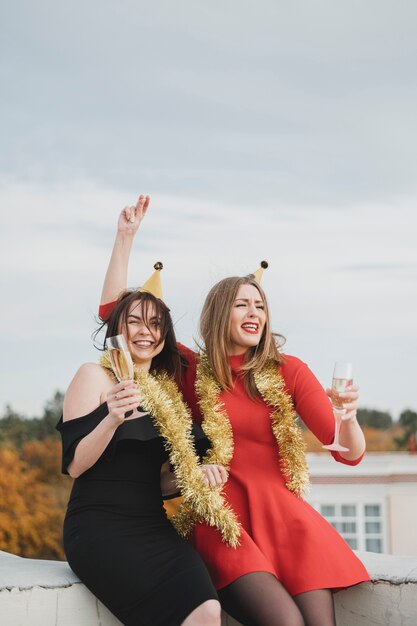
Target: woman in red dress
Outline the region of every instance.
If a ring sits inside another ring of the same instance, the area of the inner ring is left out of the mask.
[[[323,444],[331,444],[334,434],[334,415],[326,393],[307,366],[297,358],[279,353],[279,342],[271,330],[265,294],[253,276],[226,278],[212,288],[203,307],[200,328],[205,348],[197,361],[190,351],[182,350],[190,364],[182,385],[182,392],[197,421],[201,421],[212,446],[206,462],[225,466],[230,471],[226,486],[219,487],[235,515],[235,528],[228,534],[195,519],[192,540],[206,563],[225,609],[243,624],[261,626],[335,626],[332,591],[369,580],[366,570],[340,535],[302,498],[309,483],[303,441],[296,419],[295,411]],[[125,276],[132,237],[146,211],[149,200],[140,196],[137,206],[125,208],[124,220],[136,217],[128,236],[120,228],[103,292],[101,315],[106,315],[116,294],[124,285],[121,279]],[[343,454],[332,452],[337,461],[352,465],[360,462],[365,450],[364,436],[356,419],[358,388],[351,385],[344,394],[345,412],[339,440],[349,451]],[[197,410],[194,383],[201,412]]]

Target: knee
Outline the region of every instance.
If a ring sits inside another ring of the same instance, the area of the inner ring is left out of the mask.
[[[186,625],[193,626],[194,622],[200,626],[220,626],[221,618],[221,610],[220,603],[216,600],[209,600],[198,606],[184,623],[184,626]]]
[[[288,606],[283,610],[277,620],[277,626],[306,626],[304,618],[298,607],[294,606],[290,608]]]
[[[209,626],[220,626],[221,612],[221,608],[220,603],[216,600],[208,600],[200,606],[202,613],[203,624]]]
[[[305,622],[301,613],[297,612],[297,613],[289,617],[288,621],[285,621],[285,626],[305,626]]]

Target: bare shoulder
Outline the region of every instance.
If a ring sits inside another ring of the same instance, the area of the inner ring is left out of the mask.
[[[103,402],[103,398],[106,393],[115,383],[110,372],[96,363],[85,363],[79,368],[71,382],[65,395],[63,411],[63,420],[66,421],[88,414],[96,408]]]

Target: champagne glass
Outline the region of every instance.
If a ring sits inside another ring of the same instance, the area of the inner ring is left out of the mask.
[[[134,367],[131,355],[124,336],[122,335],[117,335],[106,339],[106,341],[113,371],[119,382],[126,380],[133,380],[134,376]],[[137,406],[138,418],[148,414],[141,406]],[[133,411],[129,411],[125,413],[125,418],[130,417],[133,413]]]
[[[134,374],[133,362],[125,339],[123,335],[117,335],[106,339],[106,341],[113,371],[119,382],[126,380],[133,380]]]
[[[352,373],[353,370],[352,363],[344,362],[336,362],[334,368],[331,388],[332,392],[331,396],[331,400],[333,407],[333,411],[335,418],[335,429],[334,442],[329,445],[323,445],[322,447],[328,450],[337,451],[348,451],[349,449],[340,445],[339,440],[339,434],[342,415],[346,414],[346,409],[343,408],[344,399],[339,397],[339,393],[345,391],[346,387],[352,385],[353,380]]]

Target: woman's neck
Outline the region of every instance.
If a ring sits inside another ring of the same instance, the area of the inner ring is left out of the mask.
[[[152,360],[148,360],[150,361],[140,362],[134,362],[134,365],[136,369],[144,373],[149,373],[151,366]]]
[[[248,348],[244,347],[237,346],[232,348],[231,348],[228,354],[229,357],[242,356],[243,356],[248,352]]]

